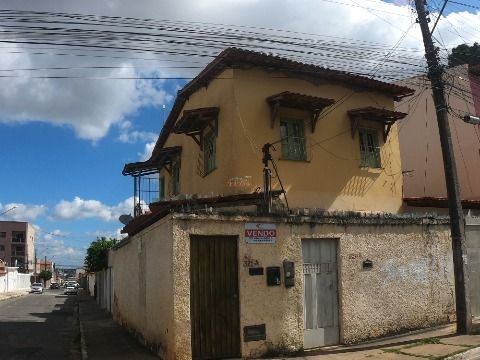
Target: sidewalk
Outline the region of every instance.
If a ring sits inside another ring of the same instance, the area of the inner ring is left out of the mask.
[[[0,293],[0,301],[9,299],[21,296],[23,296],[29,293],[30,289],[26,288],[27,289],[21,289],[14,291],[10,292]]]
[[[141,345],[124,329],[114,321],[109,313],[98,306],[93,299],[84,291],[80,289],[77,299],[79,306],[79,324],[80,328],[82,360],[112,360],[117,359],[148,360],[159,359],[149,352],[146,348]]]
[[[480,335],[473,335],[465,336],[455,335],[455,325],[453,324],[430,329],[417,331],[406,334],[350,346],[331,346],[304,352],[296,359],[315,360],[416,360],[422,359],[437,360],[469,360],[480,359]],[[148,360],[159,359],[138,343],[125,329],[113,321],[109,313],[99,307],[85,291],[81,290],[77,296],[79,307],[79,319],[81,336],[82,360],[108,360],[119,359]],[[294,358],[287,356],[270,357],[270,359],[277,359]]]
[[[456,327],[452,324],[432,329],[414,332],[407,334],[378,340],[351,346],[334,346],[303,352],[301,359],[312,360],[378,360],[382,359],[389,360],[417,360],[421,359],[438,360],[469,360],[480,359],[480,335],[455,335]]]

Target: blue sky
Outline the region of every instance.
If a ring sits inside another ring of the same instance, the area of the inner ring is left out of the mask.
[[[176,92],[187,81],[167,78],[191,78],[211,59],[188,56],[172,58],[161,52],[96,51],[63,46],[35,46],[1,41],[7,37],[0,32],[0,75],[9,74],[10,78],[0,78],[0,159],[3,170],[0,177],[0,211],[2,220],[29,221],[37,227],[37,253],[64,265],[82,265],[85,248],[98,236],[118,236],[121,225],[117,218],[120,214],[132,212],[133,180],[121,174],[124,163],[146,160],[172,104]],[[422,42],[407,1],[309,0],[288,1],[266,0],[201,0],[194,3],[188,0],[167,1],[145,0],[134,2],[123,0],[101,2],[90,0],[80,2],[71,0],[19,1],[1,0],[0,9],[61,12],[189,21],[248,26],[255,31],[264,28],[280,29],[338,39],[367,41],[391,47],[400,39],[404,49],[418,49],[418,56],[421,62]],[[437,36],[448,49],[462,42],[480,41],[480,33],[474,24],[480,23],[479,9],[454,4],[447,6],[446,20],[439,23]],[[462,3],[480,7],[479,0],[461,0]],[[171,64],[184,64],[194,68],[175,69]],[[58,75],[76,78],[54,79],[49,77]],[[9,24],[0,18],[0,30]],[[217,54],[221,48],[210,48],[210,54]],[[428,2],[441,6],[442,0]],[[107,68],[90,68],[101,65]]]

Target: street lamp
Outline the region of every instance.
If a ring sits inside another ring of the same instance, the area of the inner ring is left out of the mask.
[[[17,206],[14,206],[10,208],[5,211],[4,210],[1,214],[0,212],[0,216],[1,216],[12,210],[15,210],[13,209],[17,208]]]

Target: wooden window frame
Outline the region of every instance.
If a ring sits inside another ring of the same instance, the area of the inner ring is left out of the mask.
[[[207,176],[210,173],[216,169],[216,142],[217,136],[215,132],[207,129],[202,133],[202,139],[201,144],[202,142],[203,162],[203,176]],[[208,155],[208,147],[211,143],[212,147],[212,154]]]
[[[280,117],[280,132],[282,151],[282,160],[302,161],[306,161],[306,149],[305,126],[305,121],[303,118],[287,117]],[[302,132],[301,136],[297,136],[297,138],[301,139],[301,144],[296,144],[288,143],[288,139],[293,137],[291,136],[283,137],[282,130],[281,130],[284,123],[288,124],[287,125],[287,132],[289,125],[294,124],[299,124],[299,128]],[[298,155],[296,155],[296,151],[291,151],[291,147],[295,147],[295,145],[299,145],[300,150]]]
[[[382,167],[382,161],[380,153],[379,130],[377,129],[362,127],[358,129],[359,142],[360,160],[360,167],[366,168],[381,169]],[[374,150],[373,151],[369,150],[368,139],[365,137],[369,134],[374,135],[374,142],[373,146]],[[366,150],[362,150],[362,140],[363,138],[364,148],[366,145]],[[365,141],[367,143],[365,146]]]
[[[180,160],[175,160],[177,161],[172,162],[171,169],[171,185],[172,183],[171,192],[174,197],[175,196],[180,194],[180,177],[181,165]]]
[[[159,179],[159,200],[162,201],[165,199],[165,178],[164,176],[160,176]]]

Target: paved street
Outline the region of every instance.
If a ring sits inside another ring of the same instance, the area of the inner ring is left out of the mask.
[[[45,359],[52,360],[69,358],[70,349],[73,341],[74,327],[74,296],[63,296],[63,289],[58,290],[47,290],[42,294],[29,294],[21,297],[0,301],[0,359],[4,360]]]

